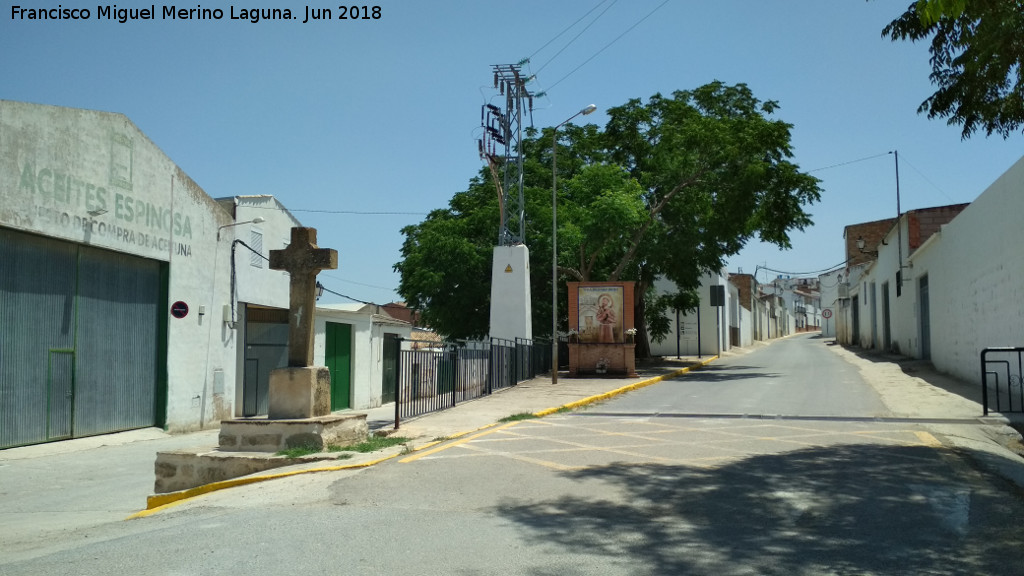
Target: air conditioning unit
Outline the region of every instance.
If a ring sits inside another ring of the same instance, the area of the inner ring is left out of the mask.
[[[839,299],[850,299],[849,292],[849,283],[840,283],[838,286],[838,295]]]

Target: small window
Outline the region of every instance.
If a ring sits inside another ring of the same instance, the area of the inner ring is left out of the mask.
[[[896,294],[897,298],[901,296],[902,288],[902,271],[897,271],[896,276]]]
[[[251,230],[251,247],[253,251],[251,253],[251,267],[263,268],[263,261],[262,252],[263,237],[262,233],[256,230]]]

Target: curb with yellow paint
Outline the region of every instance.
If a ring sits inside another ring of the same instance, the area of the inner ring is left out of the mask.
[[[178,505],[197,497],[217,491],[240,486],[303,474],[366,468],[394,458],[401,454],[395,454],[364,463],[335,466],[326,466],[269,474],[254,475],[211,483],[180,491],[148,496],[146,509],[129,516],[126,520],[145,517]],[[624,386],[612,391],[568,403],[564,405],[535,412],[535,416],[542,417],[558,412],[577,408],[601,401],[669,379],[679,376],[716,360],[719,356],[713,356],[697,364]],[[502,423],[498,422],[475,430],[449,435],[447,440],[456,440],[444,446],[437,446],[445,441],[434,441],[413,450],[419,454],[402,459],[400,463],[410,462],[456,445],[468,442],[476,438],[514,425],[519,422]]]
[[[686,367],[675,371],[627,385],[609,392],[593,396],[569,403],[562,406],[547,409],[534,413],[535,416],[542,417],[561,411],[574,409],[594,403],[603,401],[622,394],[649,386],[665,380],[677,377],[690,371],[693,369],[702,367],[719,358],[717,356],[713,356],[693,366]]]
[[[210,483],[185,490],[149,496],[147,500],[147,508],[130,516],[126,519],[133,519],[147,516],[181,503],[189,499],[224,489],[302,474],[365,468],[396,457],[401,454],[395,454],[364,463],[333,466],[326,466],[269,474],[254,475]]]

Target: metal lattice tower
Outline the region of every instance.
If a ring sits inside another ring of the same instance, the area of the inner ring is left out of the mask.
[[[508,246],[525,243],[525,204],[523,186],[522,116],[524,111],[532,107],[532,97],[525,85],[528,79],[521,77],[521,64],[511,65],[493,65],[494,87],[504,99],[504,110],[492,104],[482,105],[481,116],[483,134],[477,144],[481,158],[486,160],[498,189],[501,220],[498,237],[498,246]]]

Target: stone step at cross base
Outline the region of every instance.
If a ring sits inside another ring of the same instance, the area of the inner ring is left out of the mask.
[[[156,456],[154,494],[160,494],[185,490],[208,484],[237,478],[276,468],[295,465],[311,461],[337,459],[337,454],[315,454],[298,458],[275,456],[276,452],[290,448],[306,448],[324,452],[331,446],[348,446],[366,441],[369,435],[365,414],[344,414],[289,420],[272,420],[265,418],[238,419],[221,422],[220,446],[203,450],[159,452]]]

